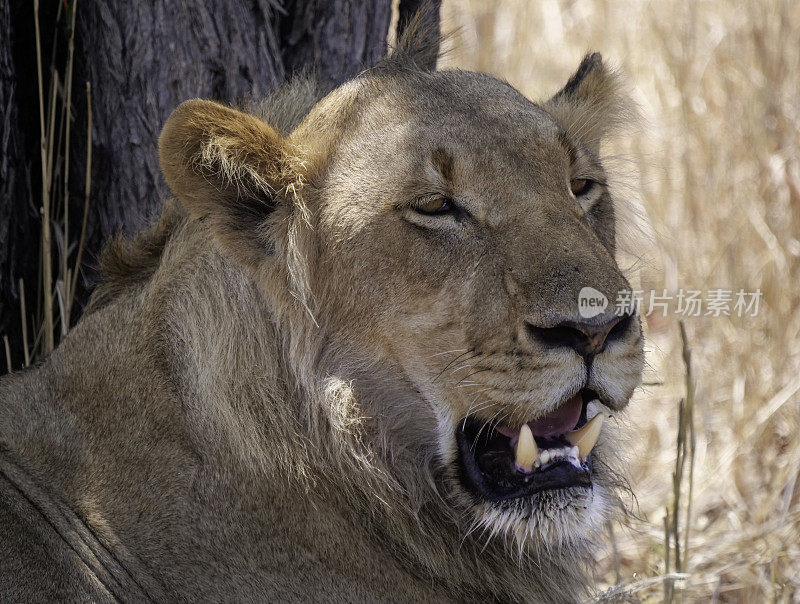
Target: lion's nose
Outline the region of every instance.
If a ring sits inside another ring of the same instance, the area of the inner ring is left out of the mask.
[[[589,320],[583,321],[576,321],[572,320],[564,321],[553,327],[541,327],[528,323],[528,329],[534,339],[549,347],[570,347],[583,357],[589,359],[603,351],[608,341],[622,338],[629,329],[632,319],[632,315],[627,314],[620,316],[615,315],[605,321],[597,322]]]

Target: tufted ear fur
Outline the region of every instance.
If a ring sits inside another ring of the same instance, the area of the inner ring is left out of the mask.
[[[602,141],[627,121],[634,119],[635,112],[631,103],[623,93],[619,75],[604,64],[600,53],[592,53],[585,56],[577,70],[560,91],[544,104],[544,108],[564,127],[570,137],[580,142],[597,155]]]
[[[389,60],[401,63],[404,59],[412,62],[420,69],[427,71],[435,71],[441,51],[442,37],[440,29],[440,0],[407,0],[399,4],[399,15],[397,28],[398,38],[396,47]]]
[[[444,38],[441,33],[439,21],[440,0],[405,0],[400,2],[397,29],[397,40],[393,50],[372,68],[375,72],[393,74],[408,72],[436,72],[437,63],[442,53],[441,49]]]
[[[209,220],[213,233],[227,254],[246,264],[254,265],[269,254],[270,245],[266,236],[266,218],[283,199],[285,191],[298,180],[296,167],[299,163],[288,141],[267,124],[254,116],[214,102],[195,99],[182,103],[169,117],[159,138],[159,161],[167,183],[191,216]]]

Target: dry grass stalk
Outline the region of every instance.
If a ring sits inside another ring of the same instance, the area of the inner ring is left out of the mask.
[[[45,352],[49,353],[54,347],[52,295],[51,289],[52,279],[50,226],[50,167],[52,163],[52,126],[54,122],[56,81],[54,76],[51,88],[51,98],[48,127],[45,131],[45,107],[44,103],[41,52],[41,40],[39,20],[39,0],[34,0],[35,40],[36,48],[40,118],[40,143],[42,194],[42,224],[41,228],[42,262],[42,281],[44,324]]]
[[[92,148],[92,116],[91,87],[90,82],[86,82],[87,118],[87,123],[86,144],[87,148],[85,178],[84,198],[84,202],[82,223],[76,258],[72,275],[72,280],[69,290],[67,306],[67,316],[71,312],[78,275],[80,270],[85,242],[86,230],[90,200],[91,182]]]
[[[679,325],[682,344],[682,356],[685,366],[686,396],[679,401],[678,423],[675,466],[673,473],[673,502],[672,511],[668,509],[665,518],[665,572],[669,575],[670,565],[670,551],[674,552],[674,566],[677,572],[686,574],[689,551],[689,538],[691,523],[691,503],[693,494],[694,457],[696,447],[694,425],[694,389],[691,365],[691,351],[689,347],[684,322],[679,320]],[[665,602],[671,602],[675,596],[674,582],[668,578],[665,582]],[[685,506],[684,510],[685,520],[683,534],[683,544],[681,548],[680,519],[682,502]],[[687,494],[684,501],[681,496],[685,479],[687,483]],[[688,458],[689,466],[688,477],[684,470]]]
[[[39,101],[41,179],[41,224],[35,313],[29,318],[26,301],[24,283],[20,280],[20,307],[24,365],[28,366],[41,356],[52,351],[57,341],[55,330],[59,329],[58,340],[68,333],[85,242],[91,182],[92,125],[90,85],[87,81],[87,159],[81,232],[74,265],[70,266],[69,173],[71,140],[72,104],[71,100],[74,56],[74,37],[77,0],[63,3],[58,3],[53,40],[53,48],[49,71],[51,76],[45,96],[38,0],[34,0],[35,39]],[[59,73],[56,68],[59,27],[67,27],[67,52],[64,64],[65,75],[64,86],[60,87]],[[54,298],[58,305],[58,328],[55,323]],[[29,322],[33,330],[33,342],[29,342],[28,331]],[[65,24],[60,21],[63,13]],[[60,205],[55,199],[63,200]]]
[[[10,349],[8,337],[9,336],[5,335],[3,337],[5,352],[6,362],[7,366],[7,370],[10,374],[12,365]]]
[[[688,452],[684,451],[684,456],[688,453],[689,461],[688,490],[686,501],[686,515],[684,535],[683,558],[680,572],[686,573],[687,569],[687,562],[689,555],[689,538],[692,521],[692,502],[694,491],[694,478],[696,443],[694,416],[694,386],[691,361],[691,351],[686,333],[684,321],[679,321],[679,325],[682,344],[682,356],[685,366],[685,379],[686,395],[684,408],[685,418],[684,425],[688,430],[688,434],[684,438],[684,447],[686,443],[686,437],[688,436]]]
[[[63,282],[65,287],[64,298],[68,300],[71,298],[68,261],[69,257],[69,170],[70,148],[71,118],[71,106],[74,52],[75,19],[77,4],[77,0],[72,0],[68,26],[70,34],[68,44],[68,51],[66,71],[65,94],[64,104],[65,110],[65,135],[64,140],[63,193],[64,197],[63,206],[63,232],[62,273]],[[65,336],[69,328],[70,315],[67,311],[62,318],[62,332]]]
[[[27,320],[26,301],[24,279],[19,279],[18,283],[20,295],[20,309],[21,325],[24,359],[24,366],[27,367],[30,365],[30,350],[28,344]]]
[[[670,511],[667,506],[663,520],[664,528],[664,563],[665,567],[664,588],[664,602],[668,603],[672,601],[673,595],[673,579],[671,575],[671,534]]]
[[[59,80],[57,72],[53,72],[50,107],[47,136],[46,175],[42,177],[43,183],[42,222],[41,231],[43,272],[42,291],[44,303],[45,354],[54,350],[55,342],[53,314],[52,242],[51,217],[51,190],[52,184],[53,150],[55,135],[56,98]]]

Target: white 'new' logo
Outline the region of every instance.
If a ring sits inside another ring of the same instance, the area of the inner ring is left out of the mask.
[[[608,300],[603,293],[591,287],[584,287],[579,291],[578,302],[578,310],[581,317],[588,319],[596,316],[602,313],[608,307]]]

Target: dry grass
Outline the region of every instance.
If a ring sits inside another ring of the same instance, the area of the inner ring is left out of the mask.
[[[643,290],[762,290],[758,317],[686,317],[685,324],[692,355],[696,452],[688,553],[684,551],[689,465],[684,465],[678,536],[665,554],[665,512],[672,508],[679,402],[686,397],[686,379],[677,314],[651,315],[647,321],[649,367],[644,386],[631,405],[630,421],[634,429],[629,465],[641,520],[626,530],[616,529],[616,544],[598,564],[600,587],[612,595],[658,601],[665,597],[665,559],[674,560],[677,541],[688,578],[674,582],[674,598],[689,601],[800,602],[800,438],[800,241],[800,4],[792,1],[643,2],[636,0],[505,0],[444,0],[445,29],[461,28],[446,64],[499,74],[533,98],[541,98],[559,89],[587,49],[598,50],[623,69],[645,116],[644,125],[624,147],[608,150],[613,162],[632,175],[634,195],[625,212],[628,223],[621,262],[630,267],[631,280]]]
[[[34,0],[33,4],[39,109],[41,188],[41,197],[31,203],[40,205],[41,214],[38,280],[32,285],[34,308],[27,308],[25,281],[19,279],[20,303],[20,328],[22,336],[23,358],[25,368],[47,355],[68,332],[85,242],[91,183],[91,134],[92,124],[90,83],[86,81],[87,131],[83,134],[87,141],[87,150],[83,209],[80,234],[77,244],[70,240],[70,196],[69,175],[71,126],[74,119],[73,92],[74,26],[78,0],[59,2],[53,32],[41,32],[39,16],[39,0]],[[20,367],[12,367],[8,335],[3,333],[6,367],[9,372]],[[52,46],[49,64],[43,60],[42,49],[45,36],[52,36]]]

